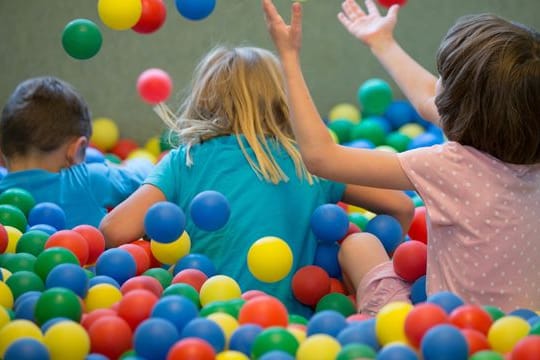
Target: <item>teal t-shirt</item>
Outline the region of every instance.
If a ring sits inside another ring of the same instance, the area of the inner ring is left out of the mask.
[[[219,274],[230,276],[238,282],[243,292],[255,289],[261,290],[280,299],[287,307],[290,312],[305,316],[311,313],[310,309],[297,302],[292,295],[291,280],[294,273],[300,267],[313,264],[317,241],[310,227],[310,218],[315,208],[322,204],[338,202],[342,197],[345,185],[321,179],[310,185],[306,179],[298,179],[293,161],[279,144],[272,147],[272,153],[277,162],[289,178],[288,182],[282,182],[275,184],[259,179],[242,152],[235,136],[222,136],[195,146],[190,150],[194,165],[187,167],[185,148],[174,149],[162,159],[145,181],[159,188],[165,195],[167,200],[179,205],[186,214],[186,230],[191,239],[191,253],[204,254],[212,260]],[[250,247],[255,241],[266,236],[276,236],[287,242],[293,253],[293,269],[285,279],[275,283],[265,283],[258,280],[249,272],[247,265],[247,254]],[[214,232],[210,232],[198,229],[189,217],[189,203],[199,192],[213,190],[221,193],[228,199],[231,211],[229,220],[224,227]],[[254,155],[245,141],[247,152],[255,159]]]
[[[21,188],[30,192],[37,203],[50,202],[57,204],[63,209],[66,215],[66,228],[70,229],[78,225],[86,224],[98,227],[101,220],[107,212],[107,208],[114,207],[125,199],[139,187],[150,170],[149,166],[120,166],[104,163],[84,163],[60,170],[58,173],[38,169],[27,170],[7,173],[0,181],[0,193],[11,188]]]

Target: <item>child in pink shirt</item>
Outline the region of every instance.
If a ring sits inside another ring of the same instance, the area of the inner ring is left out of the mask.
[[[407,151],[399,154],[340,146],[333,142],[312,101],[301,71],[299,57],[301,42],[301,4],[293,3],[291,25],[285,23],[270,0],[262,0],[268,28],[280,56],[286,76],[293,129],[306,165],[311,173],[338,181],[396,189],[417,191],[424,201],[428,215],[427,293],[431,294],[443,290],[455,293],[468,303],[497,306],[506,311],[518,308],[540,309],[540,227],[538,220],[540,212],[540,34],[534,30],[488,14],[463,17],[448,31],[437,53],[438,79],[412,59],[393,38],[393,30],[397,20],[398,5],[392,6],[385,17],[381,15],[372,0],[366,0],[366,12],[353,0],[344,0],[338,18],[348,31],[367,45],[393,78],[423,118],[441,126],[448,141],[444,144]],[[379,240],[368,233],[352,235],[342,243],[340,257],[342,268],[351,284],[357,288],[358,311],[373,314],[388,302],[408,299],[409,286],[394,273],[390,260]]]

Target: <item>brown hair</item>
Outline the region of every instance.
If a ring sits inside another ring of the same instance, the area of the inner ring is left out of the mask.
[[[39,77],[26,80],[19,84],[11,95],[3,109],[0,121],[0,150],[7,158],[17,155],[23,156],[32,150],[47,152],[55,150],[68,141],[73,137],[85,136],[89,138],[91,134],[91,119],[87,104],[82,97],[71,85],[55,77]]]
[[[435,100],[441,119],[442,127],[448,139],[470,146],[487,153],[505,162],[517,164],[532,164],[540,162],[540,34],[536,31],[493,15],[483,14],[463,17],[448,31],[439,48],[437,55],[437,65],[441,82],[441,91]]]

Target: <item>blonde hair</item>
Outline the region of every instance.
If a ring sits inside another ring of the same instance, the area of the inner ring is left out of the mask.
[[[238,47],[230,48],[219,46],[210,51],[200,62],[196,68],[189,93],[178,111],[178,116],[174,116],[170,111],[158,111],[164,121],[179,137],[179,142],[186,147],[186,165],[191,166],[193,162],[189,153],[192,146],[215,137],[234,134],[242,151],[248,162],[259,177],[275,184],[281,181],[289,181],[287,176],[273,157],[271,150],[271,142],[280,143],[291,158],[295,166],[297,176],[308,180],[311,185],[313,178],[302,162],[289,121],[289,112],[286,100],[283,75],[277,57],[269,51],[254,47]],[[245,141],[253,151],[255,159],[247,153]]]

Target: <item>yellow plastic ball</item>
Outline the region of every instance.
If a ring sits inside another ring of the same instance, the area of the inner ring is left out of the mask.
[[[222,352],[221,352],[216,355],[215,360],[248,360],[250,359],[246,355],[241,352],[232,350],[227,350]]]
[[[142,0],[98,0],[98,14],[101,20],[105,25],[114,30],[127,30],[132,28],[140,19],[142,12]]]
[[[44,335],[44,342],[49,350],[51,356],[51,360],[78,359],[84,360],[90,351],[90,341],[87,331],[78,323],[68,320],[56,323],[47,330]]]
[[[340,103],[331,108],[328,114],[328,120],[331,121],[339,119],[346,119],[351,121],[355,123],[359,123],[361,118],[360,110],[354,105],[349,103]]]
[[[10,316],[7,310],[7,309],[2,306],[0,306],[0,329],[10,322],[11,320]]]
[[[217,323],[224,333],[226,341],[226,348],[228,348],[229,341],[233,332],[238,328],[239,324],[237,320],[231,315],[227,313],[219,312],[214,313],[210,314],[206,317],[216,323]]]
[[[15,320],[3,326],[0,330],[0,358],[3,358],[6,350],[13,342],[21,338],[32,338],[37,340],[43,343],[43,335],[40,329],[37,325],[32,322],[28,320]]]
[[[407,339],[405,334],[404,327],[405,320],[410,311],[413,309],[413,305],[405,302],[398,302],[400,301],[390,303],[382,307],[376,316],[375,325],[375,329],[376,335],[379,341],[383,346],[393,342],[398,342],[407,343]]]
[[[425,132],[425,129],[420,124],[414,123],[409,123],[402,126],[398,129],[398,132],[402,134],[407,136],[412,139],[421,134]]]
[[[172,242],[168,243],[162,243],[152,240],[150,241],[150,245],[151,251],[155,258],[163,264],[171,265],[176,263],[180,259],[190,253],[191,245],[191,241],[188,233],[184,231],[180,237],[176,240]]]
[[[141,158],[149,160],[154,165],[157,161],[157,156],[153,155],[152,153],[145,149],[140,148],[134,150],[129,153],[126,159],[127,160],[135,159],[137,158]]]
[[[530,324],[522,318],[517,316],[504,316],[495,321],[491,326],[488,332],[488,341],[492,348],[492,349],[501,353],[506,353],[512,350],[518,341],[528,335],[530,328]]]
[[[22,232],[16,228],[11,226],[4,226],[8,236],[8,244],[5,253],[16,253],[16,247],[19,240],[22,235]]]
[[[296,360],[334,360],[341,349],[340,343],[334,338],[325,334],[316,334],[309,337],[299,345],[296,355]]]
[[[283,240],[277,237],[272,236],[268,236],[259,239],[253,243],[248,252],[247,257],[248,268],[255,278],[261,281],[271,283],[282,280],[291,271],[293,260],[293,254],[288,244]]]
[[[14,302],[14,298],[11,290],[8,285],[4,282],[0,280],[0,306],[2,306],[8,309],[12,309]]]
[[[297,327],[299,326],[290,325],[288,327],[287,325],[287,330],[294,335],[300,345],[303,341],[305,341],[307,337],[307,336],[305,328]]]
[[[104,117],[100,117],[93,120],[92,125],[93,130],[91,135],[90,142],[102,152],[106,152],[113,148],[118,141],[119,137],[119,130],[117,124],[113,120]]]
[[[154,136],[147,140],[145,144],[144,149],[153,155],[157,158],[158,158],[161,153],[160,139],[158,136]]]
[[[233,279],[225,275],[215,275],[206,280],[201,287],[200,292],[200,302],[202,307],[214,301],[222,301],[240,298],[242,293],[239,284]]]
[[[328,130],[329,132],[331,137],[334,142],[335,143],[339,143],[339,140],[336,134],[333,130],[329,129]]]
[[[12,274],[9,270],[4,268],[0,268],[0,272],[2,276],[3,281],[6,282],[7,280]]]
[[[86,312],[89,312],[96,309],[105,308],[109,308],[118,302],[122,299],[122,294],[120,290],[113,285],[106,283],[101,283],[93,286],[89,289],[87,294],[84,299]]]
[[[396,149],[393,148],[393,147],[386,145],[381,145],[379,146],[378,146],[374,149],[379,150],[386,151],[392,153],[397,153]]]

